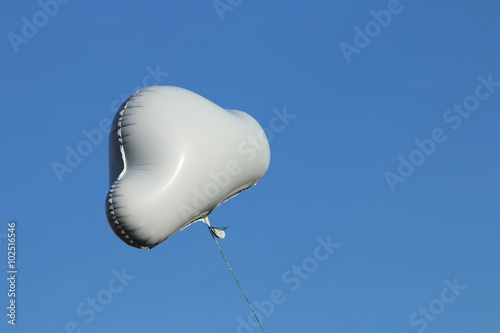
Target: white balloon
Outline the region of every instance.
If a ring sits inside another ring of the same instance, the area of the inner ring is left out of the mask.
[[[267,171],[270,160],[269,143],[261,126],[246,112],[224,109],[197,94],[182,88],[170,86],[154,86],[139,90],[121,105],[113,121],[109,142],[110,187],[106,200],[106,212],[108,221],[116,235],[131,246],[149,249],[161,243],[176,232],[209,215],[218,205],[258,182]]]

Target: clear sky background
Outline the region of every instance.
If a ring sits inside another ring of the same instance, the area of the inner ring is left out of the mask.
[[[150,251],[128,247],[113,234],[105,218],[104,201],[108,189],[107,132],[98,126],[112,117],[121,102],[142,85],[173,85],[188,88],[224,107],[249,112],[270,134],[272,158],[269,171],[258,185],[221,205],[211,215],[212,225],[230,226],[226,240],[219,241],[261,317],[267,332],[385,332],[494,333],[500,332],[500,244],[499,240],[500,158],[500,4],[496,0],[472,1],[277,1],[221,0],[215,9],[213,1],[77,1],[2,1],[0,19],[2,65],[0,83],[2,94],[0,200],[0,332],[171,332],[242,333],[259,332],[244,300],[204,225],[197,222]],[[6,235],[8,221],[17,221],[16,327],[7,323],[8,296]],[[68,151],[85,152],[68,160]],[[84,134],[90,132],[97,133],[91,143]],[[65,166],[59,177],[53,165]]]

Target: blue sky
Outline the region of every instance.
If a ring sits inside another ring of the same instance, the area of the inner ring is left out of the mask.
[[[0,239],[0,275],[7,277],[7,222],[17,221],[16,327],[7,323],[8,280],[0,279],[1,332],[131,332],[136,331],[240,333],[259,332],[247,306],[204,225],[196,223],[148,252],[128,247],[113,234],[105,218],[104,203],[108,182],[106,123],[122,100],[144,85],[176,85],[193,91],[226,108],[247,111],[266,128],[279,121],[279,130],[271,131],[271,167],[259,185],[221,205],[211,215],[212,225],[230,226],[226,240],[219,241],[268,332],[427,332],[431,333],[494,332],[500,331],[499,242],[500,157],[500,57],[498,1],[393,1],[260,1],[238,0],[204,1],[32,1],[1,3],[2,67],[0,87],[3,92]],[[66,166],[58,175],[53,165]],[[92,143],[85,133],[95,133]],[[69,151],[84,152],[76,157]]]

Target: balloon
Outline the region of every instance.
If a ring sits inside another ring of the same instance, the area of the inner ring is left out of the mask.
[[[117,112],[112,124],[109,140],[110,187],[106,199],[106,213],[108,222],[117,236],[130,246],[150,249],[191,224],[207,217],[220,204],[256,184],[266,173],[270,160],[270,148],[265,133],[257,121],[245,112],[224,109],[201,96],[188,90],[172,86],[152,86],[138,91],[124,102]]]

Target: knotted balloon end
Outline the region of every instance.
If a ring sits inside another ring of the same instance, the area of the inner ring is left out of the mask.
[[[224,239],[226,235],[225,230],[229,227],[225,226],[227,227],[209,227],[210,230],[212,234],[213,235],[218,238],[220,239]]]
[[[220,239],[224,239],[226,235],[225,230],[230,227],[226,226],[222,227],[212,227],[208,218],[209,217],[205,217],[204,219],[203,217],[203,222],[206,224],[210,231],[212,235]]]

